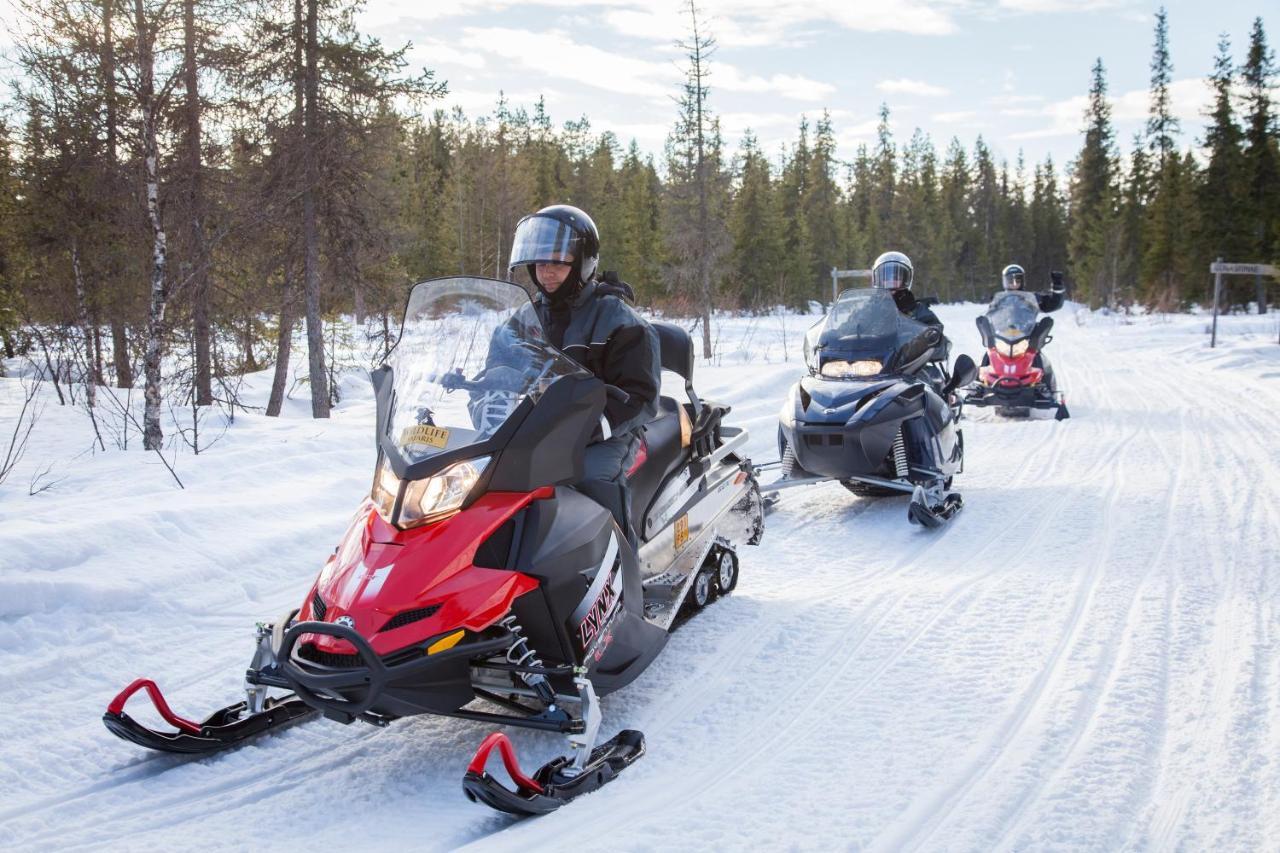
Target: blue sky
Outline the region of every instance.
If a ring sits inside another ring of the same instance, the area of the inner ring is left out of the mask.
[[[1130,0],[878,0],[799,0],[704,0],[698,5],[719,46],[711,61],[711,106],[721,117],[732,150],[749,127],[771,154],[794,138],[800,117],[831,110],[843,159],[873,137],[879,105],[887,102],[896,139],[904,142],[917,126],[928,132],[940,151],[954,135],[969,148],[980,133],[1000,156],[1013,162],[1021,148],[1030,164],[1050,155],[1061,165],[1075,156],[1092,62],[1100,55],[1106,67],[1122,149],[1145,120],[1155,4]],[[687,35],[688,11],[679,2],[626,0],[431,0],[373,0],[362,14],[361,27],[391,44],[414,43],[411,59],[449,82],[446,106],[460,105],[472,117],[491,111],[501,90],[514,105],[529,107],[542,95],[556,124],[586,114],[595,130],[613,130],[625,145],[634,137],[644,150],[658,154],[675,116],[683,56],[673,42]],[[1219,32],[1229,33],[1237,60],[1243,59],[1252,18],[1263,15],[1271,45],[1276,45],[1280,18],[1269,3],[1223,1],[1167,3],[1174,70],[1173,103],[1182,124],[1182,146],[1195,145],[1202,135],[1208,92],[1204,79],[1211,70]]]

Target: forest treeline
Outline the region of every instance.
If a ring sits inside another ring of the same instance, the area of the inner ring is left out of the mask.
[[[865,268],[886,249],[906,251],[916,263],[917,289],[950,300],[987,298],[1006,262],[1020,262],[1038,287],[1053,269],[1066,270],[1073,297],[1087,304],[1178,309],[1207,299],[1211,259],[1270,262],[1280,256],[1280,150],[1274,110],[1275,64],[1259,17],[1237,51],[1223,34],[1209,85],[1214,102],[1202,128],[1181,128],[1172,111],[1168,17],[1158,12],[1153,40],[1149,122],[1132,141],[1116,138],[1102,59],[1093,66],[1079,154],[1068,164],[998,160],[984,137],[937,146],[926,133],[896,134],[885,106],[875,139],[841,161],[828,113],[801,120],[790,144],[765,151],[751,134],[729,151],[714,111],[714,42],[689,4],[688,74],[663,152],[645,152],[580,118],[556,123],[541,101],[527,110],[498,99],[493,113],[479,118],[435,108],[448,82],[406,66],[404,45],[385,45],[357,30],[358,5],[347,0],[25,0],[16,34],[18,69],[0,128],[0,330],[9,358],[58,330],[75,339],[91,383],[147,387],[146,444],[159,446],[159,391],[166,357],[188,363],[191,402],[212,403],[216,377],[276,365],[276,381],[267,412],[279,413],[295,329],[305,334],[314,415],[326,416],[335,393],[326,366],[326,320],[347,314],[390,338],[410,282],[464,272],[502,277],[516,220],[547,203],[570,202],[592,213],[603,235],[602,265],[633,285],[641,304],[701,316],[705,343],[713,309],[762,310],[781,304],[796,306],[829,294],[831,268]],[[1252,281],[1235,280],[1233,300],[1266,302]]]

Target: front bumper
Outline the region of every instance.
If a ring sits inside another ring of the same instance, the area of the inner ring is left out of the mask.
[[[380,657],[363,637],[353,629],[333,623],[308,621],[294,624],[285,632],[273,667],[247,673],[250,683],[289,688],[305,703],[331,719],[346,723],[362,717],[378,721],[419,714],[452,714],[475,698],[470,669],[473,659],[489,657],[508,648],[512,638],[508,632],[470,636],[452,648],[433,654],[426,653],[430,640]],[[348,642],[355,650],[355,655],[321,657],[298,647],[305,635],[327,635]]]

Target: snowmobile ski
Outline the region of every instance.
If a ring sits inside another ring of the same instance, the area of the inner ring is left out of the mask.
[[[963,507],[963,499],[958,492],[947,492],[938,499],[930,500],[932,496],[923,486],[918,485],[913,494],[908,510],[908,518],[911,523],[920,525],[928,529],[937,529],[955,516]]]
[[[575,773],[572,768],[572,759],[566,756],[557,757],[542,767],[531,777],[524,774],[520,767],[510,740],[500,732],[491,733],[479,747],[463,778],[463,790],[470,801],[483,803],[497,810],[522,817],[546,814],[559,808],[577,797],[597,790],[615,778],[623,770],[645,754],[644,734],[636,730],[623,730],[605,743],[594,748],[584,767]],[[505,769],[517,786],[514,791],[499,782],[484,769],[489,757],[495,748],[499,749]]]
[[[103,717],[104,724],[113,734],[144,747],[159,751],[180,754],[206,754],[234,747],[267,732],[314,715],[316,711],[294,696],[268,701],[261,712],[245,715],[247,703],[241,702],[219,710],[199,723],[180,717],[172,711],[154,681],[138,678],[113,699]],[[163,719],[175,727],[175,732],[162,732],[143,725],[124,712],[124,704],[138,690],[145,690]]]

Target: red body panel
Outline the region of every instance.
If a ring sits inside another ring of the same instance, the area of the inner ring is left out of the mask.
[[[470,507],[446,519],[419,528],[400,530],[384,521],[371,501],[366,501],[306,599],[299,616],[303,619],[314,619],[312,600],[317,591],[327,607],[323,621],[333,622],[345,615],[355,621],[353,626],[381,656],[434,636],[463,627],[474,632],[487,628],[508,613],[513,599],[537,587],[537,580],[520,573],[474,566],[476,549],[508,519],[534,500],[551,497],[555,492],[548,487],[530,493],[489,492]],[[435,614],[394,629],[381,630],[390,619],[401,612],[439,605]],[[306,637],[322,652],[350,655],[355,651],[347,642],[328,636]]]
[[[980,379],[987,386],[1001,385],[1032,386],[1039,384],[1043,378],[1043,371],[1039,368],[1032,366],[1038,351],[1030,350],[1017,357],[1007,357],[1002,355],[993,347],[988,350],[989,365],[985,365],[981,368]]]

